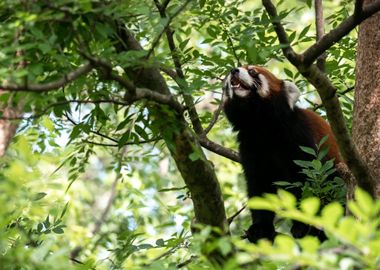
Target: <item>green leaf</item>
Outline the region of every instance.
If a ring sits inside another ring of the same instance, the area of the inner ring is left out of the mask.
[[[332,202],[334,203],[331,203],[322,209],[322,214],[321,214],[323,222],[326,225],[331,226],[335,225],[337,221],[341,218],[344,212],[342,205],[337,202]]]
[[[64,233],[64,229],[63,231],[62,227],[57,227],[52,230],[52,231],[57,234],[63,234]]]
[[[318,145],[318,149],[320,149],[323,144],[327,141],[329,136],[327,135],[325,135],[321,140]]]
[[[315,157],[317,156],[317,155],[314,149],[309,147],[301,146],[300,147],[302,151],[311,155]]]
[[[66,212],[68,207],[69,202],[67,202],[64,207],[61,213],[60,218],[61,219],[62,219]]]
[[[156,245],[160,247],[166,246],[165,245],[165,243],[163,239],[161,238],[157,240],[156,241]]]
[[[250,209],[267,210],[272,210],[276,208],[274,204],[273,204],[269,201],[266,199],[259,197],[254,197],[250,199],[249,200],[247,204]]]
[[[201,158],[200,154],[196,151],[194,152],[189,155],[189,159],[192,161],[195,161]]]
[[[315,170],[320,171],[322,167],[322,164],[320,160],[313,160],[312,163]]]
[[[326,147],[324,148],[320,150],[319,150],[318,154],[317,159],[321,161],[321,159],[322,161],[325,156],[326,158],[326,154],[327,155],[329,151],[329,147]]]
[[[35,201],[41,200],[43,198],[47,195],[47,193],[41,192],[40,192],[36,194],[33,199]]]
[[[307,214],[311,216],[313,216],[317,213],[319,209],[320,203],[319,199],[315,197],[311,197],[303,200],[302,199],[301,206],[300,206],[302,211]]]
[[[293,78],[293,74],[292,71],[286,68],[284,68],[284,71],[286,75],[290,78]]]
[[[311,23],[310,25],[306,26],[301,32],[299,36],[299,39],[302,39],[308,32],[311,26]]]
[[[122,147],[127,143],[130,136],[130,132],[128,130],[127,132],[123,134],[121,138],[119,139],[118,143],[118,147],[120,148]]]
[[[292,183],[284,181],[277,181],[272,183],[278,186],[288,186],[292,184]]]
[[[292,161],[297,165],[303,168],[308,168],[313,165],[312,164],[310,161],[297,160]]]

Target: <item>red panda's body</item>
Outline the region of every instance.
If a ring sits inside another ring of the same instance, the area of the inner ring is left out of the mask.
[[[305,176],[300,173],[301,169],[292,161],[297,160],[311,160],[311,156],[301,150],[299,146],[315,147],[324,136],[328,134],[328,141],[324,144],[330,147],[326,159],[335,159],[335,163],[340,162],[339,152],[330,128],[326,121],[314,112],[299,108],[295,105],[300,93],[294,84],[278,79],[268,71],[260,67],[252,66],[245,66],[233,69],[226,79],[224,95],[224,110],[227,117],[233,126],[235,131],[238,131],[239,150],[247,184],[249,197],[262,195],[266,193],[276,193],[276,186],[272,183],[276,181],[305,182]],[[273,239],[275,233],[273,223],[274,216],[272,212],[252,210],[253,224],[247,232],[250,241],[255,241],[261,238]],[[294,190],[295,195],[299,198],[301,194],[301,190]],[[302,236],[305,232],[295,231],[296,236]]]

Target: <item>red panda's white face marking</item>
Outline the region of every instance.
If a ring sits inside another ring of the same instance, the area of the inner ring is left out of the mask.
[[[285,91],[287,95],[289,106],[293,108],[299,96],[299,90],[293,83],[280,80],[267,70],[261,67],[250,65],[248,66],[244,66],[232,69],[225,79],[224,86],[224,92],[223,101],[225,102],[230,99],[237,98],[251,98],[255,92],[262,98],[269,98],[273,95],[277,94],[281,91]]]

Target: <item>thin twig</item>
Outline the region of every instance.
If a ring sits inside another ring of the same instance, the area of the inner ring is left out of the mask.
[[[237,211],[237,212],[227,219],[229,226],[233,221],[246,207],[246,205],[244,205],[244,206]]]
[[[149,59],[150,56],[153,52],[155,48],[158,44],[160,39],[167,29],[174,18],[179,15],[192,0],[185,0],[182,5],[177,8],[168,18],[167,16],[167,21],[166,21],[162,30],[160,31],[158,35],[152,43],[152,45],[150,49],[146,55],[146,59]],[[160,8],[164,6],[159,5]]]
[[[107,139],[116,143],[118,143],[118,140],[111,137],[109,137],[109,136],[99,132],[99,131],[90,130],[90,132],[99,136]],[[68,120],[70,122],[74,125],[78,125],[78,123],[77,123],[66,113],[64,114],[65,116]]]
[[[227,37],[227,42],[229,43],[233,53],[234,57],[237,62],[237,66],[241,66],[240,58],[239,57],[236,52],[236,49],[233,43],[233,41],[229,32],[223,21],[219,18],[219,21],[223,30]]]
[[[214,111],[212,120],[211,120],[209,124],[204,130],[204,135],[207,135],[211,130],[218,120],[218,119],[223,107],[223,103],[221,101],[217,109]],[[222,99],[223,101],[224,90],[222,93]]]
[[[156,142],[162,139],[161,137],[157,138],[153,138],[151,139],[134,142],[128,142],[122,145],[122,146],[129,145],[137,145],[149,143],[154,142]],[[83,142],[95,145],[109,147],[119,147],[121,146],[117,144],[113,144],[103,143],[97,142],[85,139],[84,138]]]

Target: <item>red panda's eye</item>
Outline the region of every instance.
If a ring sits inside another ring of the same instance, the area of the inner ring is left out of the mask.
[[[257,74],[255,70],[253,69],[248,69],[248,73],[252,76],[256,75]]]

